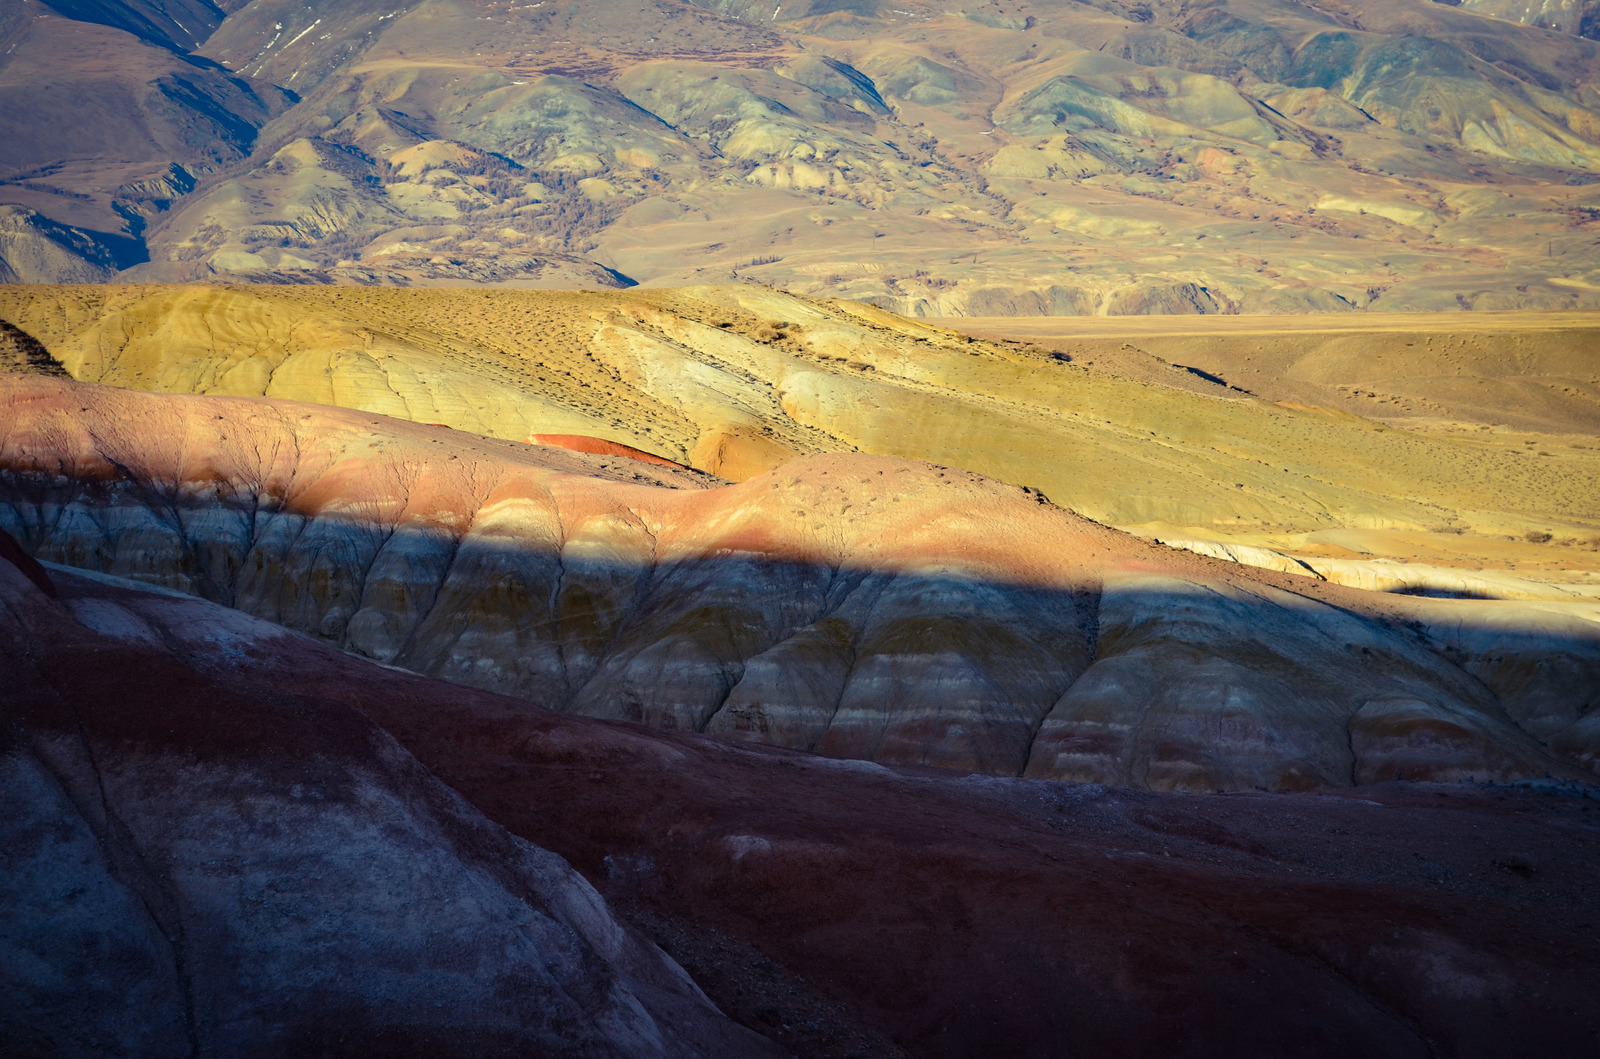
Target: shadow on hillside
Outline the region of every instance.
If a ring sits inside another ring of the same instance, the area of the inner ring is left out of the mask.
[[[959,554],[909,565],[856,559],[841,545],[830,562],[771,551],[660,556],[643,526],[561,544],[375,522],[350,514],[295,515],[257,496],[205,503],[113,484],[0,477],[0,524],[41,559],[161,585],[225,604],[374,660],[566,712],[747,739],[834,756],[992,773],[1195,790],[1304,789],[1347,785],[1361,777],[1516,779],[1550,773],[1578,778],[1595,757],[1592,715],[1600,704],[1600,627],[1531,610],[1520,624],[1506,613],[1463,609],[1411,626],[1258,583],[1238,566],[1218,562],[1215,583],[1151,572],[1073,585],[1035,585],[963,575]],[[1428,734],[1419,748],[1379,754],[1366,774],[1354,733],[1361,724],[1398,747],[1409,724]],[[1543,745],[1560,736],[1565,757]]]

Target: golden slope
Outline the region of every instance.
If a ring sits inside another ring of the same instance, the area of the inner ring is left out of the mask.
[[[1446,540],[1457,561],[1505,562],[1505,538],[1541,528],[1580,547],[1531,553],[1557,567],[1583,566],[1582,542],[1600,533],[1600,455],[1570,401],[1552,421],[1563,436],[1472,429],[1469,405],[1420,377],[1408,383],[1437,396],[1441,420],[1373,419],[1363,397],[1337,409],[1338,382],[1305,383],[1323,364],[1354,372],[1364,342],[1373,364],[1416,361],[1419,330],[1347,331],[1338,342],[1282,330],[1229,342],[1224,331],[1127,339],[1064,321],[1051,339],[1072,352],[972,339],[854,303],[812,301],[753,286],[617,292],[84,286],[0,290],[0,315],[36,338],[79,379],[156,391],[273,396],[347,406],[519,441],[534,432],[599,435],[739,480],[801,454],[854,449],[953,464],[1036,489],[1094,519],[1155,534],[1238,539],[1287,547],[1410,555],[1420,540]],[[1590,361],[1593,333],[1577,322],[1543,334],[1548,360],[1574,379]],[[1515,401],[1532,361],[1484,373],[1488,405]],[[1187,364],[1231,380],[1246,354],[1266,374],[1245,375],[1251,395],[1174,366]],[[1480,340],[1442,332],[1431,339],[1443,347]],[[1292,351],[1319,343],[1329,355],[1296,360]]]

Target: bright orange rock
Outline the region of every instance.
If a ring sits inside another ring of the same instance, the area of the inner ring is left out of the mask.
[[[616,442],[584,435],[556,434],[536,434],[525,439],[527,444],[556,447],[587,454],[624,457],[642,462],[671,467],[682,467],[682,465],[653,454]]]

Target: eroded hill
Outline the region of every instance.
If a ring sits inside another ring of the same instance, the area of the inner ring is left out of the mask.
[[[1401,566],[1372,566],[1373,559],[1415,560],[1449,569],[1409,584],[1410,590],[1559,598],[1591,597],[1600,559],[1600,374],[1592,318],[1475,317],[1471,327],[1435,316],[1308,332],[1265,324],[1147,333],[1112,325],[1042,325],[1019,341],[985,341],[853,303],[810,300],[750,286],[599,293],[292,287],[16,287],[0,289],[0,315],[78,379],[150,391],[271,396],[354,408],[518,442],[537,434],[599,436],[735,481],[809,454],[860,451],[954,465],[1033,489],[1086,516],[1165,540],[1196,538],[1269,548],[1314,563],[1322,576],[1375,587],[1408,588]]]
[[[808,457],[739,484],[716,486],[686,470],[493,440],[358,412],[262,399],[155,395],[48,378],[0,377],[0,524],[41,557],[197,593],[383,662],[582,715],[702,732],[883,763],[1181,790],[1315,789],[1395,779],[1586,777],[1600,754],[1600,631],[1594,605],[1415,599],[1225,563],[1140,540],[1059,509],[1035,493],[946,466],[850,453]]]
[[[1374,1055],[1581,1053],[1600,1022],[1591,887],[1600,849],[1590,789],[1556,784],[1370,784],[1348,794],[1189,796],[893,768],[557,713],[374,664],[214,604],[75,569],[41,569],[0,535],[0,658],[6,666],[1,879],[12,914],[0,919],[6,997],[0,1044],[13,1050],[171,1055],[198,1039],[264,1056],[410,1049],[446,1059],[508,1053],[752,1057],[773,1048],[709,1007],[805,1059],[1086,1051],[1114,1058],[1201,1051],[1246,1057]],[[671,952],[703,994],[638,934]]]

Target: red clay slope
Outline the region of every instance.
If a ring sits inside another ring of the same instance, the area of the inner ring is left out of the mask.
[[[515,851],[449,798],[353,706],[495,822],[572,862],[625,914],[664,942],[724,1010],[804,1056],[1497,1056],[1589,1055],[1600,1033],[1600,947],[1591,886],[1600,862],[1600,805],[1579,793],[1465,785],[1381,785],[1353,795],[1178,795],[890,768],[553,713],[372,664],[201,601],[135,592],[59,571],[60,605],[2,566],[4,630],[8,733],[23,721],[23,753],[7,756],[7,828],[31,805],[14,793],[17,762],[45,762],[69,783],[99,783],[102,794],[37,809],[31,832],[85,815],[110,859],[94,870],[172,907],[185,932],[169,948],[150,938],[137,904],[110,905],[110,881],[19,889],[15,841],[4,843],[6,907],[25,914],[0,917],[0,943],[23,941],[70,971],[81,1006],[56,1009],[92,1028],[160,1007],[143,993],[91,992],[81,935],[140,938],[152,968],[181,955],[202,1027],[215,1010],[308,1020],[303,1042],[346,1054],[450,1053],[454,1044],[483,1055],[531,1054],[517,1039],[492,1036],[522,992],[499,992],[511,969],[484,948],[504,944],[490,898],[477,925],[454,889],[464,867],[516,887]],[[391,1036],[393,1006],[323,1017],[329,999],[372,982],[429,1016],[434,1036]],[[408,949],[443,923],[462,927],[445,948]],[[428,952],[472,973],[429,977]],[[281,959],[270,975],[248,976],[262,948]],[[95,830],[101,796],[121,823]],[[422,869],[439,874],[423,896],[410,894]],[[356,856],[325,838],[354,835]],[[405,845],[398,861],[373,831]],[[112,983],[175,981],[154,972]]]
[[[532,434],[526,439],[528,444],[556,447],[587,454],[622,457],[662,466],[685,469],[682,465],[651,453],[613,441],[584,435],[556,434]]]

